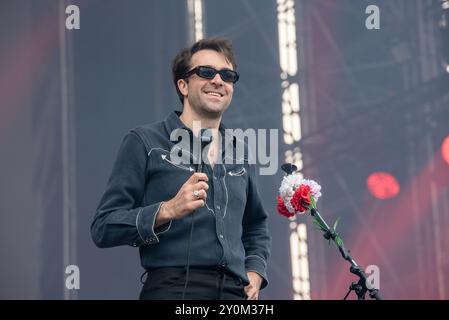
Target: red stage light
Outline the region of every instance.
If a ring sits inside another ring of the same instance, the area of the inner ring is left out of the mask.
[[[382,200],[392,198],[398,195],[400,190],[400,186],[396,178],[392,175],[388,173],[384,172],[373,172],[367,179],[367,186],[372,195],[377,198]]]
[[[441,148],[441,152],[442,156],[445,161],[445,162],[449,164],[449,136],[447,136],[443,141]]]

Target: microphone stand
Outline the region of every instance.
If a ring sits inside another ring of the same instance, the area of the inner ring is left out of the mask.
[[[358,282],[354,282],[350,285],[349,290],[344,299],[345,300],[349,295],[352,290],[354,290],[357,296],[358,300],[365,300],[365,296],[368,290],[370,298],[377,300],[382,300],[378,289],[367,286],[367,276],[363,270],[356,262],[351,256],[348,249],[346,249],[343,243],[336,232],[327,225],[327,224],[316,209],[312,208],[310,211],[311,215],[315,218],[320,225],[320,227],[324,232],[323,237],[327,240],[332,240],[337,246],[343,258],[351,264],[350,268],[350,272],[358,276],[359,278]]]
[[[357,296],[358,300],[365,300],[365,296],[367,292],[372,299],[378,300],[382,300],[379,290],[370,286],[367,286],[367,276],[363,270],[350,255],[349,250],[345,248],[342,240],[332,227],[331,229],[315,208],[311,208],[310,213],[322,231],[324,232],[323,237],[327,240],[332,240],[338,248],[343,258],[351,264],[349,271],[359,277],[359,281],[351,283],[349,290],[344,299],[345,300],[349,296],[350,292],[354,290]],[[288,176],[297,170],[296,166],[287,162],[280,167]]]

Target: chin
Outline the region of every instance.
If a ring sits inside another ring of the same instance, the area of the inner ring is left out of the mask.
[[[223,113],[225,111],[219,110],[203,109],[203,110],[202,114],[207,118],[215,119],[220,117]]]
[[[204,106],[202,109],[205,114],[216,115],[220,115],[228,108],[225,106],[220,106],[214,105],[216,106]]]

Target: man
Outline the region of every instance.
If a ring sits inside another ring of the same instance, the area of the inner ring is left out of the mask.
[[[140,299],[258,299],[260,290],[267,285],[266,270],[271,241],[267,227],[267,215],[262,205],[255,182],[256,171],[246,158],[223,161],[225,150],[234,152],[239,139],[223,139],[227,134],[221,120],[232,99],[234,84],[238,79],[235,60],[231,43],[223,38],[200,40],[191,47],[180,52],[173,61],[173,79],[179,97],[183,105],[182,112],[171,112],[164,121],[132,129],[124,138],[105,192],[101,200],[91,227],[92,238],[98,247],[109,247],[123,245],[139,247],[142,265],[148,275],[140,295]],[[202,141],[208,144],[203,161],[193,151],[192,144],[182,144],[172,139],[180,129],[185,131],[191,142]],[[201,140],[204,128],[208,130],[214,138]],[[187,158],[185,162],[175,161],[179,153]]]

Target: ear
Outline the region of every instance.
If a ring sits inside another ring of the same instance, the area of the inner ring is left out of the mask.
[[[188,93],[188,84],[184,79],[180,79],[177,81],[177,85],[179,90],[184,97],[187,97]]]

